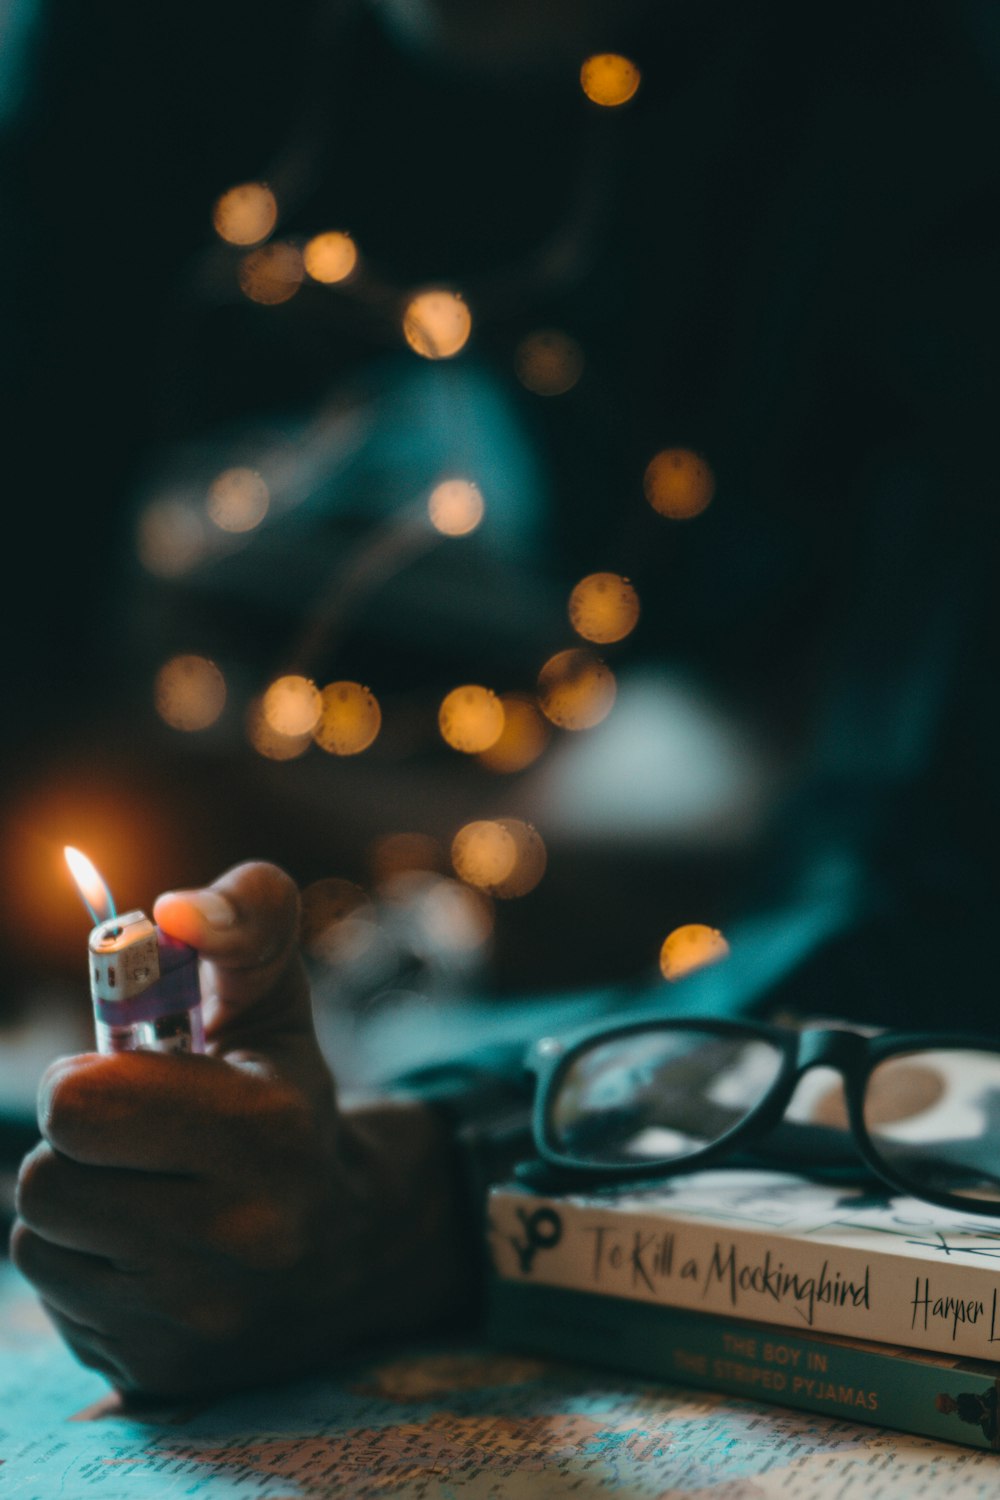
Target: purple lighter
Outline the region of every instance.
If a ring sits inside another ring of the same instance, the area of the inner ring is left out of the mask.
[[[102,1054],[146,1049],[161,1052],[203,1052],[205,1048],[197,954],[194,948],[164,933],[140,910],[107,919],[93,929],[89,938],[90,984],[98,1049]]]

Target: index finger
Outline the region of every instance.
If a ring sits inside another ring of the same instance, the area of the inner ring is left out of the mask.
[[[39,1088],[39,1127],[44,1137],[58,1151],[80,1163],[200,1177],[228,1177],[256,1171],[282,1149],[289,1119],[300,1105],[291,1087],[268,1076],[261,1067],[227,1062],[207,1056],[135,1052],[108,1056],[89,1054],[59,1060],[47,1069]]]

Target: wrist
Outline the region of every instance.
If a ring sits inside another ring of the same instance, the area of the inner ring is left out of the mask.
[[[410,1333],[469,1315],[475,1306],[479,1280],[481,1225],[470,1223],[454,1139],[446,1123],[435,1110],[415,1099],[391,1097],[342,1105],[341,1152],[365,1226],[361,1249],[365,1286],[358,1310],[359,1337]]]

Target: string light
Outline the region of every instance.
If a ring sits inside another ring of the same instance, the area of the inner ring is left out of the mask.
[[[270,501],[268,486],[256,471],[243,467],[234,467],[221,472],[211,484],[206,503],[206,511],[211,521],[221,530],[232,533],[241,533],[254,529],[266,515]]]
[[[510,831],[497,820],[476,820],[465,825],[455,834],[451,848],[452,865],[460,879],[482,890],[490,891],[503,884],[513,873],[517,861],[518,847]]]
[[[239,246],[248,246],[260,243],[272,232],[277,221],[278,209],[276,200],[270,189],[263,183],[250,182],[235,186],[220,196],[213,205],[212,218],[216,233],[228,243]]]
[[[445,742],[494,771],[517,771],[537,760],[551,736],[547,721],[572,731],[598,725],[610,712],[617,694],[614,674],[593,652],[573,648],[546,661],[538,677],[539,708],[526,694],[499,697],[487,688],[468,684],[447,694],[439,709],[439,726]],[[279,305],[295,295],[305,274],[322,285],[336,285],[355,273],[359,252],[350,234],[331,230],[312,237],[301,251],[290,243],[263,244],[277,224],[278,204],[264,183],[243,183],[222,194],[213,207],[214,230],[227,244],[251,248],[236,268],[240,289],[247,298],[262,305]],[[292,675],[277,679],[250,707],[247,732],[259,753],[278,760],[301,754],[313,740],[331,755],[355,755],[371,745],[381,730],[381,712],[374,694],[357,682],[331,682],[320,692],[308,678]],[[467,884],[501,898],[518,897],[535,888],[544,875],[548,856],[538,830],[518,819],[500,818],[469,823],[456,834],[450,851],[455,872]],[[156,677],[156,711],[177,729],[199,729],[216,721],[225,703],[225,680],[208,658],[182,655],[165,664]],[[582,578],[570,595],[569,618],[576,633],[596,645],[621,641],[636,627],[640,602],[629,580],[608,572]],[[459,293],[436,287],[411,297],[403,316],[403,334],[411,350],[429,360],[451,359],[471,338],[472,315]],[[182,503],[169,501],[148,507],[141,520],[137,547],[145,567],[166,577],[182,574],[203,555],[206,540],[197,515]],[[669,449],[655,455],[644,472],[644,491],[652,508],[674,520],[700,514],[712,500],[716,482],[708,463],[687,449]],[[360,912],[366,921],[370,906],[364,891],[346,880],[318,880],[303,892],[303,943],[314,956],[330,961],[340,952],[343,934]],[[578,384],[585,365],[579,343],[557,330],[541,329],[523,339],[515,352],[516,376],[527,390],[544,397],[562,395]],[[266,483],[252,469],[234,468],[220,474],[210,488],[204,510],[221,531],[250,531],[264,519],[270,499]],[[587,99],[604,108],[618,108],[636,95],[642,76],[634,62],[620,54],[600,53],[585,59],[579,74]],[[668,981],[724,958],[730,950],[720,931],[689,923],[673,931],[661,945],[660,967]],[[444,536],[459,537],[476,530],[485,510],[476,484],[451,478],[436,485],[428,499],[429,521]],[[378,841],[373,858],[379,876],[440,865],[441,847],[424,834],[395,834]],[[466,899],[473,894],[444,880],[440,883]]]
[[[466,535],[475,530],[481,522],[484,512],[484,503],[478,487],[470,481],[459,479],[449,479],[437,484],[428,498],[428,512],[432,525],[443,535],[454,537]]]
[[[504,727],[505,718],[503,705],[492,690],[476,685],[465,685],[452,690],[441,703],[438,718],[441,735],[452,748],[466,754],[477,754],[490,748],[499,739]]]
[[[583,372],[584,360],[582,349],[576,341],[557,330],[544,329],[527,336],[518,345],[515,354],[515,371],[520,382],[532,393],[546,397],[564,394],[577,384]]]
[[[671,519],[680,520],[693,518],[705,510],[715,494],[715,478],[708,463],[693,451],[681,448],[674,448],[658,452],[649,463],[645,471],[643,485],[646,498],[657,512]]]
[[[548,861],[544,844],[535,827],[518,819],[502,818],[491,820],[477,820],[462,827],[455,836],[452,845],[452,861],[456,874],[466,883],[501,899],[509,899],[523,896],[535,888],[543,876]]]
[[[215,663],[200,655],[184,654],[173,657],[159,669],[154,682],[154,702],[157,713],[170,727],[187,732],[203,730],[213,724],[221,715],[226,699],[226,687],[223,675]]]
[[[346,880],[332,877],[319,880],[306,887],[301,894],[301,944],[310,957],[330,965],[357,957],[369,947],[374,935],[375,928],[369,899],[362,888]]]
[[[593,727],[607,717],[615,701],[617,686],[613,673],[595,654],[583,648],[575,648],[558,653],[546,662],[538,677],[538,699],[542,711],[551,722],[564,729],[581,730]]]
[[[275,761],[286,761],[300,757],[312,744],[311,733],[291,736],[280,733],[272,728],[264,714],[262,696],[251,701],[247,711],[246,722],[247,737],[254,750],[263,757]]]
[[[150,502],[144,509],[138,521],[136,544],[140,562],[150,573],[163,578],[176,578],[191,570],[204,557],[206,541],[202,519],[192,507],[179,500],[164,499]]]
[[[267,688],[262,701],[262,712],[271,729],[287,737],[311,735],[317,724],[323,709],[323,698],[313,682],[301,675],[291,674],[278,678]]]
[[[513,773],[524,769],[538,759],[545,749],[550,739],[550,732],[547,721],[539,711],[534,700],[526,694],[503,694],[500,699],[504,712],[504,726],[500,736],[492,746],[479,753],[478,760],[486,769],[501,774]]]
[[[505,877],[491,887],[490,894],[501,899],[519,898],[527,894],[536,887],[544,875],[547,863],[547,854],[543,840],[533,826],[518,819],[502,818],[496,820],[496,824],[509,835],[515,845],[515,859],[513,867]]]
[[[614,573],[596,573],[587,576],[575,586],[570,596],[568,613],[571,624],[578,634],[591,642],[605,644],[616,642],[630,634],[638,621],[640,609],[638,597],[630,581]]]
[[[630,100],[638,90],[641,79],[640,70],[631,60],[621,54],[611,53],[600,53],[588,57],[581,67],[580,80],[584,92],[591,101],[603,107],[618,107]]]
[[[662,974],[669,982],[674,982],[692,972],[719,962],[726,958],[730,951],[729,945],[720,931],[703,924],[692,923],[683,925],[673,930],[664,941],[660,950],[659,963]]]
[[[472,321],[469,309],[459,294],[443,289],[433,289],[415,295],[407,304],[403,317],[403,334],[411,349],[422,357],[435,360],[454,357],[465,346],[471,333]]]
[[[444,851],[436,839],[428,835],[415,832],[399,832],[382,836],[374,842],[371,854],[372,869],[376,880],[381,883],[398,875],[415,871],[430,872],[443,870],[445,862]]]
[[[380,731],[382,720],[380,707],[371,690],[353,681],[336,681],[321,690],[321,711],[312,733],[314,739],[322,750],[337,756],[351,756],[362,752],[374,742]]]
[[[487,894],[451,879],[432,879],[423,892],[419,905],[421,924],[428,938],[435,948],[454,954],[471,953],[483,948],[493,932],[493,908]]]
[[[303,259],[305,270],[312,279],[322,284],[331,285],[347,280],[356,269],[358,258],[357,246],[349,234],[336,231],[328,231],[315,236],[308,241],[303,250]]]
[[[250,252],[241,259],[237,274],[240,288],[246,297],[259,304],[270,306],[282,304],[295,295],[301,284],[304,272],[302,256],[297,247],[288,243],[279,242],[266,245]]]

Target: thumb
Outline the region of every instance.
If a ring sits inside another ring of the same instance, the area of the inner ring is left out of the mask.
[[[276,866],[258,861],[235,866],[206,888],[161,894],[153,908],[154,921],[168,934],[193,946],[203,960],[209,960],[208,1031],[213,1040],[222,1040],[224,1031],[238,1022],[287,1031],[313,1027],[308,981],[298,953],[299,894],[293,880]]]

